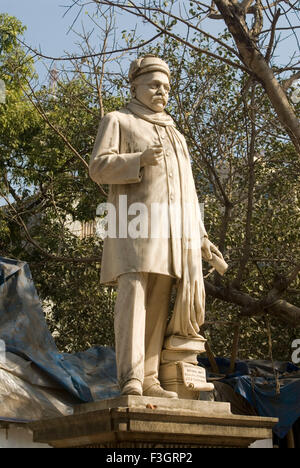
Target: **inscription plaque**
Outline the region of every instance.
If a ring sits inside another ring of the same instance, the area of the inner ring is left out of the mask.
[[[182,371],[182,375],[185,386],[189,389],[195,391],[201,390],[209,391],[214,389],[214,384],[207,383],[206,376],[206,372],[204,368],[195,365],[191,365],[184,362],[179,362]]]

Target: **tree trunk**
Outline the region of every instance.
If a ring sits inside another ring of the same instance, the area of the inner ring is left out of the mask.
[[[234,3],[229,0],[215,0],[215,3],[236,43],[242,61],[264,88],[281,123],[284,127],[289,135],[299,154],[300,154],[300,126],[299,121],[290,103],[284,90],[276,78],[266,59],[259,50],[255,42],[251,37],[251,34],[243,17],[243,12],[240,5]]]

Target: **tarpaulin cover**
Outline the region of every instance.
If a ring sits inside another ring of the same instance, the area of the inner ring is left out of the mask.
[[[260,416],[279,418],[279,422],[274,428],[274,432],[281,438],[285,437],[293,425],[300,416],[300,368],[289,362],[274,362],[274,368],[272,362],[266,361],[237,361],[234,374],[229,375],[230,361],[224,358],[217,358],[216,360],[221,374],[226,374],[220,381],[229,385],[252,405]],[[198,363],[206,368],[209,376],[213,377],[208,360],[200,358]]]
[[[113,349],[104,347],[96,347],[83,352],[74,354],[60,353],[47,326],[40,301],[32,279],[29,267],[27,263],[0,257],[0,347],[5,345],[6,353],[0,353],[0,420],[3,415],[4,407],[13,406],[13,401],[8,405],[9,394],[12,395],[12,377],[14,381],[14,391],[18,398],[24,398],[24,391],[28,400],[29,389],[24,390],[24,380],[29,385],[32,392],[40,391],[42,386],[49,391],[56,392],[60,389],[65,391],[62,400],[66,402],[89,402],[101,399],[113,398],[119,394],[119,389],[117,384],[115,354]],[[15,405],[20,407],[21,403],[14,395]],[[23,384],[16,384],[18,378],[22,380]],[[17,417],[20,418],[20,410]],[[61,397],[57,396],[56,401]]]

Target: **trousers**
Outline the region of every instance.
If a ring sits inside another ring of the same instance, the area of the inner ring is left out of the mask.
[[[118,279],[117,299],[115,306],[114,323],[116,355],[118,378],[121,389],[129,380],[134,379],[138,380],[142,383],[144,392],[154,384],[159,384],[158,375],[161,355],[167,324],[169,307],[174,279],[171,276],[139,272],[137,273],[128,273],[121,275]]]

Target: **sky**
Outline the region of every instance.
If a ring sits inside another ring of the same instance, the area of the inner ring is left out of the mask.
[[[78,51],[76,44],[77,39],[73,33],[68,31],[76,16],[75,11],[66,14],[67,8],[71,2],[68,0],[0,0],[0,13],[6,13],[19,19],[27,29],[24,36],[26,43],[34,49],[40,50],[47,55],[52,56],[64,56],[66,51],[72,53]],[[41,64],[37,66],[37,71],[43,80],[47,79],[48,74],[45,65]]]
[[[69,50],[74,48],[74,36],[71,34],[67,34],[69,27],[73,20],[74,14],[69,13],[64,18],[63,16],[67,9],[64,7],[71,3],[67,0],[0,0],[0,9],[1,13],[7,13],[20,19],[27,28],[25,35],[27,42],[34,47],[38,48],[39,46],[50,55],[62,55],[65,50]]]
[[[76,32],[82,32],[82,26],[83,24],[88,32],[93,28],[97,30],[89,18],[85,13],[92,15],[95,11],[95,6],[88,2],[75,24],[74,31],[70,30],[77,16],[79,9],[75,7],[68,11],[68,7],[72,4],[72,0],[0,0],[0,13],[6,13],[19,19],[27,29],[24,35],[25,41],[32,49],[41,51],[44,55],[52,57],[60,57],[69,54],[80,55],[80,49],[77,43],[81,42]],[[36,70],[39,75],[41,84],[45,84],[48,79],[49,82],[49,70],[53,65],[52,61],[46,60],[36,64]],[[135,29],[135,17],[129,14],[125,19],[123,14],[118,13],[117,20],[117,26],[125,30]],[[146,35],[148,30],[152,37],[153,31],[147,25],[143,25],[142,33]],[[100,48],[100,38],[98,43],[93,44],[97,52]],[[96,39],[98,32],[93,36],[95,41]]]
[[[76,44],[78,37],[69,29],[76,17],[78,10],[73,8],[67,13],[68,7],[72,4],[71,0],[0,0],[0,12],[9,14],[18,17],[27,28],[25,35],[26,41],[33,49],[41,49],[44,54],[50,56],[64,56],[66,51],[76,54],[79,50]],[[289,39],[283,41],[280,47],[279,53],[285,60],[290,51],[294,49],[293,38],[289,37]],[[120,15],[117,20],[119,26],[124,29],[129,29],[134,27],[135,21],[134,16],[128,15],[125,20]],[[224,23],[221,21],[214,21],[208,20],[209,22],[204,29],[206,29],[213,34],[216,34],[224,28]],[[89,29],[91,24],[88,18],[83,13],[76,24],[76,29],[80,31],[81,21],[85,24],[89,23]],[[45,66],[39,64],[37,72],[41,75],[47,76]],[[90,12],[94,11],[94,5],[89,5],[84,9]],[[141,30],[147,34],[147,25],[143,24]]]

